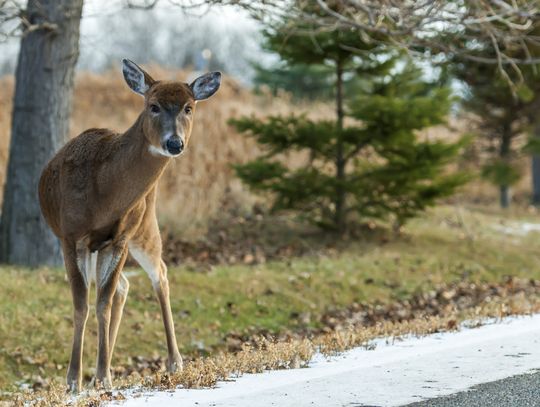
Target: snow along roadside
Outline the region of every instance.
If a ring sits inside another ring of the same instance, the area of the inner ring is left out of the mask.
[[[441,333],[419,338],[408,337],[390,345],[385,339],[374,340],[375,350],[355,348],[329,360],[318,354],[309,364],[309,368],[266,372],[259,374],[246,374],[234,381],[221,383],[214,389],[179,389],[173,392],[153,392],[129,399],[121,405],[128,407],[151,406],[214,407],[291,406],[297,407],[359,405],[397,406],[464,390],[474,385],[524,373],[540,367],[540,315],[520,317],[511,317],[473,329],[465,328],[458,332]]]

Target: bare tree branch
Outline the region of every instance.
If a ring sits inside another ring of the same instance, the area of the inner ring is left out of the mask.
[[[242,8],[255,18],[265,22],[291,16],[310,25],[312,31],[357,30],[363,41],[385,42],[413,53],[444,53],[481,63],[496,64],[503,75],[509,76],[507,68],[519,73],[519,65],[534,65],[539,63],[540,56],[531,51],[532,47],[540,50],[540,35],[535,30],[540,27],[540,2],[536,0],[122,0],[127,8],[150,9],[163,4],[176,6],[186,11],[206,13],[209,8],[217,5],[234,6]],[[25,23],[21,0],[0,0],[0,40],[37,29],[55,29],[45,23],[37,25]],[[491,51],[486,53],[486,46]]]
[[[310,24],[314,31],[330,31],[338,29],[357,30],[364,41],[385,42],[414,53],[423,50],[433,53],[445,53],[482,63],[496,64],[504,77],[511,81],[508,68],[516,73],[517,80],[522,81],[519,65],[532,65],[540,63],[540,56],[532,53],[530,47],[540,48],[540,39],[535,29],[540,28],[540,2],[535,0],[325,0],[290,0],[288,4],[288,15]],[[214,0],[212,3],[246,5],[243,1]],[[258,4],[278,3],[277,1],[249,1],[249,7]]]
[[[503,70],[505,65],[514,65],[520,62],[531,63],[531,54],[527,46],[527,38],[540,21],[539,3],[535,0],[422,0],[418,1],[372,0],[316,0],[317,4],[325,15],[311,13],[304,15],[315,24],[323,26],[337,25],[342,28],[355,28],[373,36],[378,34],[386,36],[387,40],[406,48],[419,47],[444,50],[449,48],[449,44],[441,43],[442,34],[448,34],[447,38],[456,40],[452,46],[454,54],[475,58],[475,49],[469,45],[473,40],[479,43],[492,43],[494,54],[492,63],[498,63]],[[517,49],[523,58],[517,58],[510,56]],[[484,55],[477,58],[482,61],[488,60]],[[302,10],[302,2],[297,2],[297,7]],[[474,33],[473,37],[466,33]]]
[[[43,17],[41,22],[31,22],[26,14],[25,6],[21,0],[0,0],[0,42],[4,42],[11,38],[23,36],[28,34],[31,32],[39,30],[56,31],[58,28],[57,24],[51,23],[49,22]]]
[[[18,1],[12,0],[0,0],[0,42],[3,42],[12,37],[16,35],[20,32],[20,24],[19,20],[21,13],[22,9],[22,5]]]
[[[133,9],[137,9],[148,10],[153,8],[157,5],[159,0],[126,0],[126,6],[129,8]]]

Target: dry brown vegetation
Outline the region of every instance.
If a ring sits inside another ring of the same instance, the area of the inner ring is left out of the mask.
[[[540,311],[540,270],[538,234],[512,235],[498,231],[494,226],[518,227],[535,218],[521,216],[517,218],[467,210],[457,213],[454,207],[440,207],[411,223],[409,235],[386,243],[365,241],[347,251],[317,258],[313,256],[250,266],[217,266],[206,273],[194,273],[185,268],[171,268],[170,276],[172,297],[186,368],[182,374],[174,376],[164,374],[164,360],[157,349],[165,349],[158,307],[152,296],[146,277],[137,273],[130,275],[131,292],[115,358],[115,388],[132,385],[139,388],[205,387],[245,372],[302,366],[315,351],[331,354],[356,346],[368,345],[376,336],[422,335],[436,331],[457,329],[461,320],[489,316],[498,317],[514,314],[526,314]],[[71,331],[71,305],[63,275],[55,270],[31,271],[5,268],[0,290],[8,300],[0,302],[0,326],[7,328],[1,332],[0,378],[4,379],[5,393],[0,388],[0,399],[8,403],[30,401],[27,405],[61,405],[67,402],[62,384],[69,355],[67,349]],[[121,392],[97,392],[90,390],[88,397],[78,399],[79,405],[98,405],[101,401],[124,397]],[[95,355],[95,321],[91,319],[88,329],[90,335],[85,344],[87,362]],[[85,375],[85,383],[89,382],[93,374],[91,366]],[[29,334],[10,337],[9,332],[22,331]],[[39,290],[28,291],[28,286],[37,286]]]
[[[222,88],[212,100],[200,104],[197,110],[192,142],[182,158],[171,163],[160,186],[159,214],[162,224],[167,225],[175,231],[181,230],[184,238],[199,236],[207,230],[209,220],[225,213],[246,213],[256,200],[234,175],[230,164],[244,162],[256,156],[259,151],[253,141],[238,133],[226,123],[229,118],[245,115],[264,115],[282,113],[305,112],[314,117],[331,117],[334,109],[324,104],[294,103],[286,94],[276,97],[264,94],[256,96],[230,78],[225,77]],[[76,80],[74,106],[71,121],[70,135],[74,136],[90,127],[106,127],[121,131],[127,129],[136,118],[142,108],[142,99],[128,89],[117,69],[103,74],[80,73]],[[13,77],[2,77],[0,81],[0,174],[0,203],[2,199],[7,163],[14,82]],[[496,203],[497,190],[488,184],[476,181],[466,187],[460,197],[462,201],[481,203]],[[424,135],[428,138],[452,139],[469,131],[467,122],[451,120],[451,129],[441,126],[426,130]],[[516,189],[516,197],[520,203],[528,203],[530,176],[527,161],[523,159],[524,177]],[[167,71],[152,65],[148,69],[156,78],[185,80],[189,77],[189,73],[182,71]],[[476,171],[477,158],[466,157],[462,164],[470,171]],[[296,156],[288,162],[302,159]],[[472,154],[476,155],[476,149],[472,148]]]
[[[511,314],[526,314],[540,311],[540,282],[510,279],[504,284],[475,284],[466,282],[430,289],[383,306],[380,302],[352,303],[347,307],[326,309],[321,318],[322,328],[293,332],[289,330],[275,340],[270,337],[260,337],[267,329],[245,337],[231,331],[226,335],[228,351],[217,352],[206,358],[196,357],[189,361],[181,375],[168,376],[160,370],[161,362],[134,369],[117,386],[137,386],[144,388],[205,387],[244,373],[303,366],[316,351],[329,354],[368,344],[373,338],[384,336],[394,337],[407,334],[423,335],[438,331],[458,329],[461,320],[488,316],[499,317]],[[249,160],[258,153],[256,145],[227,126],[227,118],[251,114],[260,115],[306,111],[317,117],[333,115],[332,109],[321,105],[296,105],[287,97],[256,96],[226,77],[223,86],[216,97],[198,107],[192,141],[185,155],[170,166],[161,185],[160,217],[170,233],[182,230],[182,235],[198,236],[207,229],[208,220],[227,212],[243,213],[256,200],[233,175],[230,164]],[[440,267],[444,262],[434,245],[459,257],[475,244],[478,257],[472,257],[471,264],[483,266],[457,267],[457,271],[481,273],[482,267],[496,274],[529,273],[534,269],[536,248],[521,242],[509,245],[505,235],[505,250],[501,256],[499,238],[491,229],[493,220],[489,217],[481,234],[472,239],[470,229],[475,229],[476,221],[464,224],[461,215],[457,221],[445,213],[437,216],[438,231],[432,223],[420,226],[431,233],[420,239],[414,234],[414,246],[400,246],[403,242],[395,242],[398,255],[392,252],[386,258],[376,251],[387,243],[384,236],[365,263],[347,266],[350,259],[339,259],[328,269],[341,271],[354,268],[355,273],[367,272],[370,278],[354,276],[354,281],[370,289],[368,299],[377,298],[382,289],[379,285],[398,291],[415,279],[438,281],[437,270],[442,276],[450,275],[454,269]],[[242,216],[236,217],[242,228],[232,222],[212,225],[217,239],[195,250],[191,248],[179,254],[178,246],[166,246],[165,250],[184,259],[195,252],[194,263],[258,263],[309,252],[311,246],[305,244],[303,235],[284,237],[283,229],[275,217],[268,221],[278,229],[268,232],[263,215],[246,222]],[[109,72],[102,75],[80,74],[77,79],[70,135],[75,135],[90,127],[108,127],[122,131],[134,121],[142,105],[141,99],[129,91],[118,72]],[[4,183],[8,150],[13,78],[7,77],[0,79],[0,186]],[[46,390],[17,395],[16,404],[31,400],[31,405],[61,405],[67,402],[63,386],[52,381]],[[497,189],[475,181],[456,199],[479,202],[496,202]],[[287,262],[267,269],[266,273],[279,276],[280,267],[286,270],[287,284],[299,287],[302,279],[313,281],[315,277]],[[71,404],[99,405],[101,401],[124,397],[120,392],[93,392]],[[435,258],[424,264],[411,257],[409,265],[406,254],[416,245]],[[458,133],[434,127],[426,132],[426,137],[449,138],[468,128],[461,123]],[[187,72],[168,72],[155,67],[149,67],[155,77],[186,79]],[[224,292],[223,282],[213,274],[192,290],[203,286],[208,290],[210,278]],[[246,281],[255,282],[262,270],[254,269],[244,273]],[[252,246],[271,248],[242,252],[237,246],[249,241]],[[518,188],[524,198],[528,189],[529,171]],[[379,261],[396,264],[397,271],[393,274],[386,272]],[[343,297],[343,288],[334,280],[329,286]],[[201,272],[184,277],[192,281],[205,277]],[[239,306],[238,294],[235,290],[237,304],[231,303],[231,321],[235,318],[233,305]],[[487,236],[495,241],[491,246],[483,247]],[[525,252],[532,262],[518,262]],[[468,168],[474,171],[476,163],[468,158]],[[273,291],[265,289],[266,297],[276,297]],[[339,282],[351,285],[340,273]],[[319,252],[326,242],[320,242],[316,248]],[[305,313],[299,313],[293,318],[301,320]],[[253,297],[246,298],[245,303],[253,303]],[[375,273],[368,265],[379,270],[381,275]],[[139,293],[140,302],[148,298]],[[208,316],[201,315],[207,326]],[[319,264],[310,268],[325,269]],[[232,272],[224,277],[231,281]],[[188,291],[182,286],[182,297]],[[242,274],[234,268],[234,275]],[[195,320],[194,312],[188,319]],[[370,230],[372,239],[376,232]],[[281,302],[278,310],[283,313]]]
[[[222,352],[208,358],[198,358],[188,363],[181,373],[170,375],[161,370],[142,376],[136,372],[115,384],[120,391],[100,391],[92,390],[76,399],[66,396],[64,385],[54,384],[46,390],[16,394],[12,400],[15,405],[46,406],[68,405],[89,406],[98,406],[107,401],[126,399],[122,390],[129,389],[131,396],[135,393],[151,389],[165,390],[169,389],[213,387],[220,381],[229,380],[246,373],[258,373],[267,370],[297,368],[306,366],[315,353],[319,352],[328,357],[358,346],[371,347],[371,341],[383,337],[391,341],[409,334],[419,337],[438,332],[460,330],[462,321],[467,321],[467,327],[480,327],[486,318],[500,318],[510,315],[529,315],[540,311],[539,282],[515,279],[511,279],[501,285],[492,284],[480,285],[463,283],[442,287],[432,299],[446,301],[448,306],[439,308],[435,316],[421,312],[412,319],[382,319],[370,326],[350,323],[318,334],[310,338],[296,337],[280,341],[275,341],[262,337],[253,338],[251,342],[245,343],[240,351],[235,353]],[[479,303],[473,300],[482,297]]]
[[[245,161],[254,157],[258,152],[254,142],[235,132],[227,123],[228,118],[244,115],[263,115],[305,110],[307,106],[296,106],[286,97],[256,96],[239,85],[229,77],[225,77],[221,89],[210,101],[200,103],[197,109],[193,134],[189,148],[183,157],[171,163],[160,186],[160,205],[159,212],[162,223],[173,226],[188,235],[204,230],[208,221],[223,210],[240,212],[249,207],[254,200],[232,173],[231,164]],[[71,119],[70,135],[74,136],[91,127],[105,127],[120,131],[127,129],[135,120],[142,108],[142,99],[129,90],[119,72],[115,70],[99,75],[81,72],[76,79],[73,113]],[[12,77],[0,78],[0,167],[0,203],[2,196],[7,162],[14,81]],[[162,79],[187,80],[189,73],[181,71],[167,71],[151,65],[148,69],[154,77]],[[318,115],[325,114],[324,106],[309,105],[310,114]]]
[[[225,77],[222,87],[212,100],[200,104],[197,110],[192,142],[182,158],[171,163],[160,185],[159,216],[162,224],[167,225],[174,234],[180,230],[184,239],[197,237],[206,232],[210,220],[228,213],[242,214],[249,211],[256,199],[234,175],[230,164],[245,162],[260,153],[253,141],[238,133],[226,123],[229,118],[245,115],[264,115],[282,113],[305,112],[314,117],[332,117],[334,109],[324,104],[295,103],[285,94],[275,97],[268,95],[254,95],[230,78]],[[127,129],[136,118],[142,108],[142,99],[127,88],[118,70],[99,74],[81,73],[77,76],[70,134],[74,136],[90,127],[106,127],[121,131]],[[0,203],[2,199],[9,145],[12,98],[14,87],[13,77],[2,77],[0,81],[0,175]],[[497,188],[477,180],[467,186],[457,198],[462,202],[471,202],[485,204],[497,204]],[[467,121],[451,120],[451,129],[441,126],[426,130],[423,135],[428,138],[453,139],[469,131]],[[530,191],[530,174],[528,160],[523,159],[522,164],[524,176],[515,190],[516,201],[523,204],[528,204]],[[190,75],[186,71],[167,71],[152,65],[148,69],[156,78],[186,80]],[[473,147],[460,165],[473,173],[477,170],[478,149]],[[297,155],[287,162],[294,162],[303,159]]]

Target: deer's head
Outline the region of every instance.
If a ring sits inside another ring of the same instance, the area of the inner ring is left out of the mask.
[[[128,85],[132,90],[145,97],[145,106],[143,114],[143,121],[144,133],[149,145],[149,151],[154,154],[170,157],[178,156],[187,146],[191,133],[196,102],[210,98],[218,89],[221,81],[221,72],[210,72],[199,77],[190,84],[172,81],[156,81],[146,72],[132,61],[123,59],[123,75]]]

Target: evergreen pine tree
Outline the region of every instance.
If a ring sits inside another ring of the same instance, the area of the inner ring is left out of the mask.
[[[246,117],[229,121],[239,130],[252,135],[266,149],[266,154],[252,162],[236,166],[237,175],[255,190],[272,192],[274,208],[293,210],[319,225],[343,233],[351,219],[370,217],[386,219],[392,215],[397,226],[442,196],[452,193],[464,180],[461,175],[443,175],[444,166],[455,157],[460,147],[460,143],[418,142],[415,132],[422,128],[443,122],[450,106],[448,89],[422,82],[420,71],[410,65],[400,74],[389,74],[395,67],[398,57],[396,53],[373,42],[363,42],[357,31],[328,31],[306,36],[303,32],[314,32],[303,25],[291,27],[291,21],[284,21],[279,27],[265,33],[268,48],[273,49],[292,67],[299,64],[320,65],[334,68],[335,120],[312,120],[305,115],[271,116],[263,120]],[[287,166],[284,157],[292,151],[308,152],[309,160],[304,166],[294,169]],[[344,82],[355,80],[355,90],[363,96],[350,97],[352,92],[344,92]],[[356,124],[345,125],[346,109],[346,98],[350,100],[349,111]]]
[[[432,83],[423,79],[421,70],[410,61],[401,71],[373,80],[370,89],[353,99],[349,106],[351,116],[363,123],[363,131],[371,136],[370,145],[374,152],[375,163],[369,166],[358,164],[359,172],[358,176],[364,186],[356,190],[355,199],[358,213],[380,217],[391,217],[395,228],[399,228],[410,218],[436,203],[436,200],[450,195],[469,178],[463,173],[450,173],[445,169],[454,161],[467,140],[464,138],[460,141],[451,143],[439,140],[421,140],[416,132],[428,127],[445,123],[452,102],[449,89],[436,82]]]
[[[527,125],[526,112],[528,93],[524,87],[521,96],[514,94],[507,81],[501,75],[497,66],[482,64],[472,61],[465,60],[457,62],[452,65],[452,70],[455,76],[467,85],[467,90],[462,102],[464,110],[475,115],[477,124],[475,133],[483,139],[481,145],[486,146],[483,150],[485,158],[481,164],[481,175],[488,181],[499,188],[499,198],[501,207],[505,208],[509,206],[511,201],[510,187],[522,178],[518,164],[519,150],[516,149],[515,142],[516,138],[525,131]]]
[[[466,91],[462,101],[462,106],[467,113],[473,113],[477,123],[476,134],[482,138],[481,145],[485,146],[482,152],[485,158],[481,164],[481,173],[484,178],[499,188],[500,204],[503,209],[511,204],[510,188],[522,177],[520,163],[523,151],[533,155],[533,181],[535,178],[533,202],[540,205],[540,118],[537,111],[540,106],[540,64],[505,65],[488,64],[469,59],[455,57],[448,61],[449,72],[466,85]],[[535,43],[530,42],[527,46],[527,53],[522,49],[505,49],[505,44],[500,44],[500,51],[509,56],[521,60],[539,57],[540,47]],[[471,40],[469,45],[477,57],[496,60],[498,55],[491,41],[481,42],[477,40]],[[517,138],[527,133],[534,133],[524,151],[516,143]],[[530,35],[537,35],[540,31],[539,27],[532,27]],[[502,66],[504,74],[500,71]]]
[[[292,94],[295,99],[322,100],[330,100],[333,96],[334,68],[323,65],[296,64],[291,65],[282,62],[270,67],[265,67],[259,64],[254,65],[255,70],[254,83],[256,91],[265,86],[275,95],[282,89]]]

